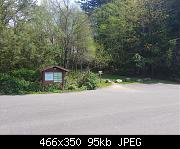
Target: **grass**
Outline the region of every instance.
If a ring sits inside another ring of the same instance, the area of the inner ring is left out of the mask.
[[[142,83],[147,84],[153,84],[157,83],[170,84],[180,84],[178,82],[166,80],[153,79],[151,80],[145,81]]]
[[[107,87],[112,85],[112,83],[106,83],[105,80],[102,80],[100,84],[100,81],[97,86],[99,87],[97,88],[100,88]]]
[[[123,79],[126,77],[117,75],[109,74],[103,74],[102,77],[102,79],[108,79],[113,80],[120,79],[124,78]]]
[[[57,90],[46,92],[27,92],[24,94],[50,94],[59,93],[63,93],[78,92],[84,91],[87,89],[80,88],[76,88],[78,89],[68,90]],[[97,88],[101,88],[110,86],[113,84],[111,83],[106,83],[105,80],[102,80],[100,84],[100,81],[97,85]]]
[[[79,89],[71,90],[57,90],[46,92],[29,92],[26,94],[48,94],[59,93],[63,93],[76,92],[84,91],[84,89],[78,88]]]
[[[113,82],[114,82],[118,79],[122,79],[120,80],[124,81],[118,84],[125,84],[136,83],[140,83],[137,81],[135,81],[139,78],[134,78],[130,77],[132,78],[129,77],[117,75],[111,74],[104,74],[102,77],[103,80],[109,80]],[[130,81],[125,81],[126,78],[130,78]]]
[[[110,80],[114,82],[116,81],[114,80],[120,79],[124,82],[118,84],[128,84],[137,83],[152,84],[160,83],[169,84],[178,84],[177,82],[173,81],[165,80],[155,79],[145,80],[145,78],[137,77],[129,77],[117,75],[111,74],[104,74],[103,76],[102,74],[102,79],[105,80],[109,79]],[[126,78],[130,78],[130,81],[126,81]],[[143,80],[141,82],[137,80],[139,79]]]

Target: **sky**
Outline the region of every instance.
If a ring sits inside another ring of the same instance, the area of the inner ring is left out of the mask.
[[[40,4],[40,0],[36,0],[38,1],[38,6]]]

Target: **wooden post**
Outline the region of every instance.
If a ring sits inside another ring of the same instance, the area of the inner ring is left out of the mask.
[[[101,84],[101,79],[102,71],[98,71],[100,78],[100,82]]]

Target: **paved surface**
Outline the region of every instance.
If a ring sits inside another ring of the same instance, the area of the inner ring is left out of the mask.
[[[88,91],[76,93],[53,94],[43,95],[7,96],[0,96],[0,134],[180,134],[180,85],[154,84],[149,85],[139,84],[132,84],[130,85],[114,85],[108,88],[100,89],[93,91]]]

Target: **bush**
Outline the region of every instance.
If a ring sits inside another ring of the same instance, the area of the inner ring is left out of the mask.
[[[41,83],[39,82],[31,82],[29,85],[28,90],[32,92],[39,92],[43,91],[43,87]]]
[[[17,78],[16,78],[13,76],[7,75],[9,74],[4,74],[0,73],[0,80],[1,84],[0,85],[0,94],[26,94],[32,92],[52,92],[58,90],[60,90],[60,85],[58,84],[43,84],[39,82],[32,82]]]
[[[40,81],[40,72],[38,71],[31,70],[23,68],[22,69],[16,70],[10,72],[10,75],[16,78],[21,79],[28,81],[35,82],[36,81]]]
[[[88,90],[93,90],[97,88],[98,80],[98,76],[95,74],[91,72],[87,72],[85,73],[84,73],[82,78],[79,82],[79,87],[86,86]]]
[[[56,83],[52,84],[41,84],[41,91],[46,92],[52,92],[58,90],[62,89],[61,88],[60,84],[59,83]]]
[[[172,67],[171,70],[171,74],[170,79],[177,82],[180,82],[180,65],[176,65]]]
[[[27,91],[29,87],[30,82],[29,81],[21,80],[7,74],[2,74],[1,72],[0,77],[0,83],[1,81],[0,90],[0,94],[18,94],[23,93],[20,91]]]
[[[87,90],[87,86],[81,86],[80,89],[83,90]]]
[[[67,75],[69,76],[66,76],[65,81],[65,89],[75,90],[79,88],[82,89],[87,90],[85,89],[91,90],[96,89],[98,82],[98,76],[95,74],[91,72],[72,72]]]
[[[51,84],[43,84],[37,80],[41,77],[37,77],[38,75],[38,73],[34,71],[25,69],[19,69],[21,70],[12,71],[12,72],[8,74],[4,74],[0,73],[0,94],[25,94],[33,92],[52,92],[57,91],[61,89],[61,87],[59,83]],[[98,84],[98,77],[96,74],[89,72],[82,73],[80,72],[71,72],[65,79],[65,89],[72,90],[79,90],[77,89],[86,90],[86,89],[91,90],[96,89],[96,88]]]
[[[70,84],[72,85],[69,85],[67,89],[70,90],[77,90],[78,88],[79,87],[74,84]]]
[[[79,86],[78,83],[81,79],[82,77],[82,73],[73,71],[69,73],[68,74],[65,78],[65,84],[64,85],[65,89],[71,90],[75,90],[78,89]]]

